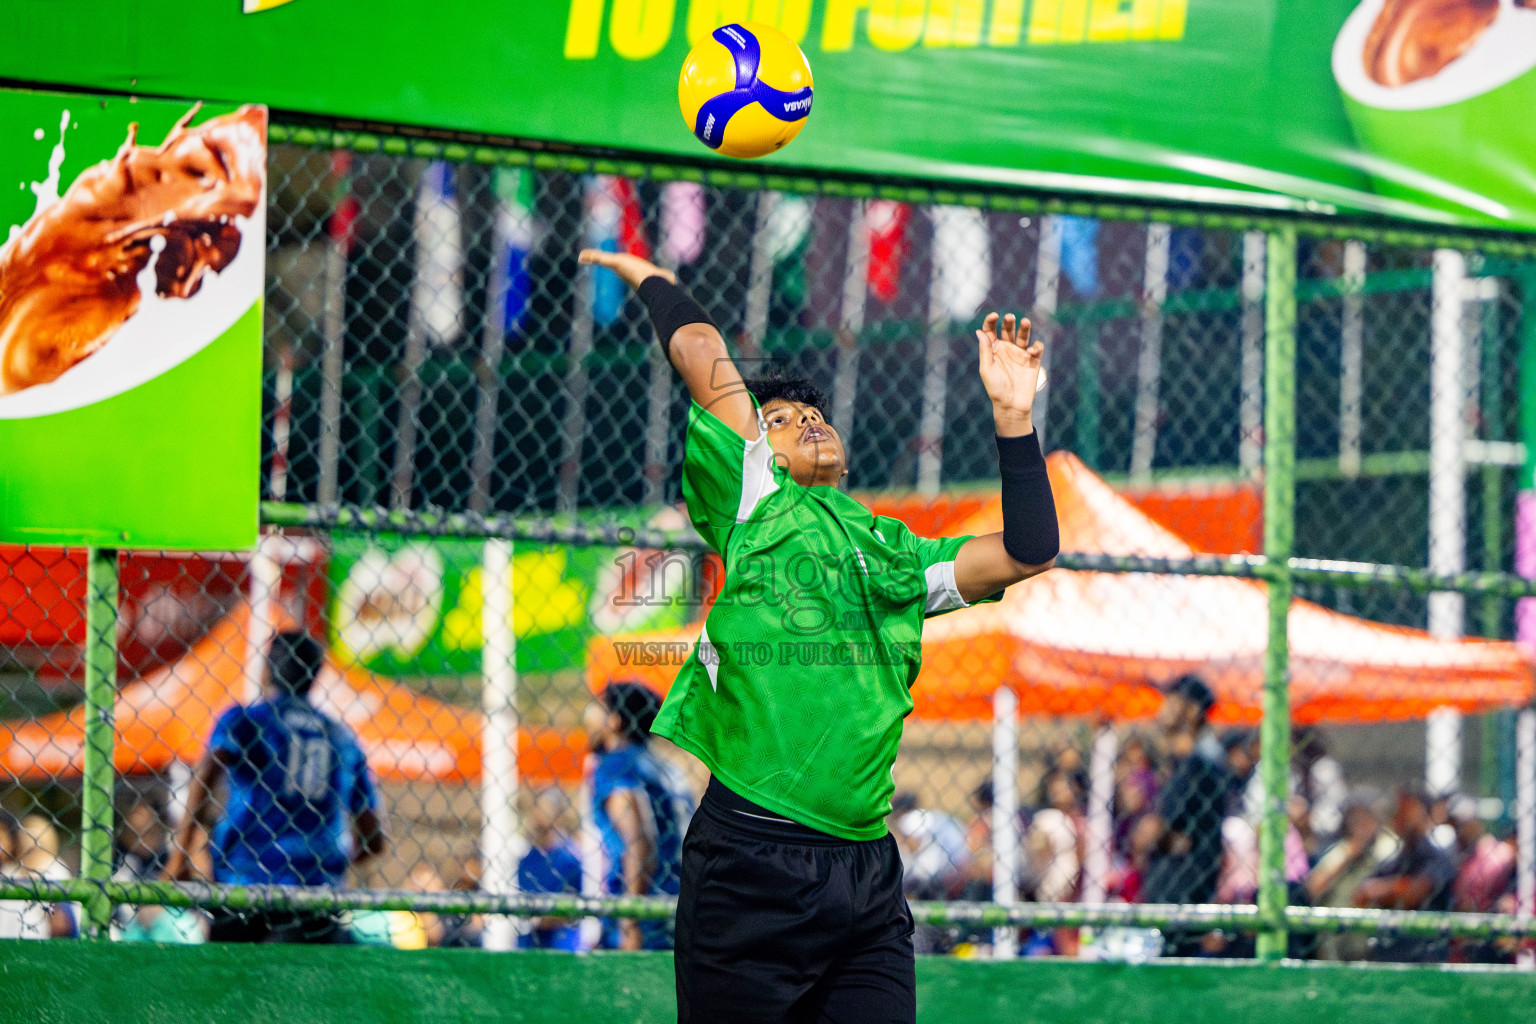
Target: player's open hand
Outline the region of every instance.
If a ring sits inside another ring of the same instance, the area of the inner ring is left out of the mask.
[[[637,288],[645,280],[654,276],[660,276],[675,284],[678,278],[674,272],[657,266],[649,261],[637,256],[625,253],[616,253],[588,247],[578,254],[578,262],[583,265],[592,265],[604,267],[614,272],[631,288]]]
[[[1041,377],[1042,343],[1030,341],[1031,322],[1026,318],[1016,318],[1013,313],[1001,318],[994,312],[987,316],[981,329],[977,330],[980,375],[993,406],[999,433],[1028,433],[1032,428],[1032,406]]]

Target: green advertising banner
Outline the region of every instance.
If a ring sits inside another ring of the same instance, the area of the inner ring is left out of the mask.
[[[195,103],[0,90],[0,352],[0,541],[150,548],[243,548],[255,544],[257,530],[262,298],[264,292],[266,109],[260,106],[201,108]]]
[[[339,661],[392,677],[462,675],[480,672],[484,633],[484,545],[482,541],[378,536],[336,535],[329,572],[335,597],[331,611],[332,647]],[[686,553],[556,545],[514,551],[512,562],[514,596],[511,625],[519,672],[549,672],[579,667],[593,634],[679,628],[699,613],[698,586]]]
[[[778,26],[803,48],[815,76],[814,108],[800,137],[768,163],[1275,208],[1364,211],[1462,225],[1536,229],[1536,5],[1530,0],[744,0],[439,0],[426,9],[414,0],[254,0],[188,4],[181,0],[10,0],[0,51],[0,77],[166,95],[207,95],[307,112],[713,159],[679,114],[676,79],[689,47],[723,22],[749,20]]]

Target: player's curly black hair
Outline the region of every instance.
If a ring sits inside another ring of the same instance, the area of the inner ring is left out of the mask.
[[[764,375],[744,381],[745,386],[762,407],[772,401],[781,400],[804,406],[811,406],[821,411],[824,415],[828,413],[825,395],[808,377],[786,374],[776,370],[771,370]]]

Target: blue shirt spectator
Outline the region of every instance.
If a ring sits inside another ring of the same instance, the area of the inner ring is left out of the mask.
[[[324,647],[301,630],[277,634],[269,654],[268,677],[260,701],[228,710],[218,719],[189,791],[188,812],[165,872],[169,878],[192,877],[191,855],[201,847],[199,839],[214,806],[213,793],[220,779],[228,777],[228,797],[210,838],[214,881],[239,884],[340,885],[350,865],[383,852],[386,842],[374,787],[364,758],[351,731],[308,704],[307,693],[324,664]],[[240,914],[222,911],[215,913],[210,935],[213,941],[345,942],[345,930],[332,915],[318,912],[264,911]]]
[[[592,781],[592,817],[601,837],[606,863],[602,890],[609,895],[677,895],[680,885],[682,839],[695,804],[679,774],[652,754],[646,743],[661,700],[648,687],[638,683],[616,683],[605,688],[598,703],[589,710],[586,723],[594,750],[599,754]],[[604,947],[663,949],[671,947],[670,929],[666,921],[604,921]]]
[[[235,884],[340,885],[351,862],[351,819],[375,808],[376,798],[366,761],[351,731],[293,693],[279,693],[245,707],[230,708],[217,721],[209,744],[211,752],[227,766],[228,794],[224,816],[212,833],[215,881]]]
[[[518,865],[518,888],[523,893],[555,894],[562,893],[577,894],[581,893],[582,867],[579,854],[557,825],[565,808],[563,795],[557,789],[549,789],[537,795],[525,820],[530,836],[531,848]],[[519,936],[519,948],[538,948],[576,951],[580,948],[579,927],[570,919],[545,917],[533,919],[532,930]]]

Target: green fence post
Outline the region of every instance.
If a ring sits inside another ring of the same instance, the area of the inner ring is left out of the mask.
[[[1287,936],[1284,919],[1287,898],[1284,845],[1288,826],[1286,807],[1289,785],[1290,734],[1288,616],[1294,586],[1289,566],[1294,544],[1296,396],[1296,230],[1288,227],[1269,233],[1267,251],[1265,358],[1264,511],[1264,541],[1269,617],[1265,669],[1260,771],[1265,793],[1265,809],[1260,835],[1260,870],[1258,904],[1261,927],[1256,941],[1259,959],[1280,959],[1286,954]]]
[[[81,809],[81,879],[96,882],[110,882],[112,870],[115,723],[113,713],[116,692],[118,591],[119,587],[118,552],[114,549],[92,547],[87,550],[87,614],[84,707],[85,711]],[[85,905],[84,933],[91,937],[107,939],[112,906],[104,893],[96,893]]]

